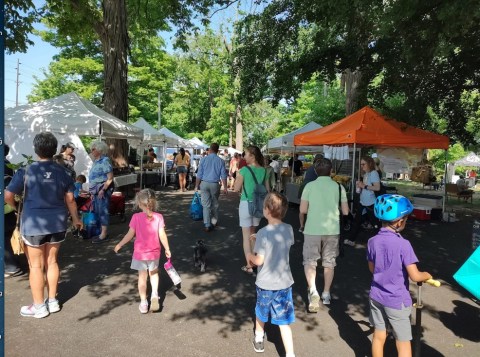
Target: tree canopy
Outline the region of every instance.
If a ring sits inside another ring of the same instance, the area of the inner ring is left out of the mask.
[[[366,0],[357,1],[341,0],[282,0],[274,2],[264,1],[266,5],[262,12],[246,16],[238,26],[238,41],[237,52],[242,64],[242,94],[250,103],[270,94],[276,100],[296,98],[302,86],[314,74],[331,81],[335,76],[347,73],[358,73],[354,85],[358,91],[357,108],[367,104],[371,104],[398,119],[426,129],[438,128],[438,124],[431,112],[445,122],[445,131],[453,139],[468,143],[472,142],[476,133],[464,129],[472,116],[478,117],[478,103],[466,105],[463,96],[479,86],[479,55],[480,38],[479,34],[480,8],[478,0],[459,1],[422,1],[404,0],[394,1]],[[392,98],[396,98],[396,108],[391,108]]]
[[[33,32],[33,25],[37,20],[39,15],[32,0],[5,0],[4,7],[5,48],[6,53],[25,52],[27,51],[28,46],[33,45],[33,41],[28,36]]]

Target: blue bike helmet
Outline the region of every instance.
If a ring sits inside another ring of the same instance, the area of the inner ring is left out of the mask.
[[[403,196],[394,194],[385,194],[376,198],[374,207],[374,211],[375,215],[379,220],[389,222],[395,221],[401,218],[410,214],[413,210],[413,206],[409,200]]]

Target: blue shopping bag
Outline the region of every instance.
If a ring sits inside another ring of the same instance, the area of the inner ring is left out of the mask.
[[[84,231],[82,235],[84,239],[89,239],[96,236],[100,235],[101,231],[101,225],[99,216],[93,209],[93,204],[90,204],[89,211],[82,213],[82,219],[84,228]]]
[[[478,299],[480,299],[480,246],[474,252],[465,262],[460,268],[453,276],[453,277],[457,282],[474,296]]]
[[[203,207],[201,203],[201,199],[199,194],[197,193],[199,192],[195,192],[190,206],[190,215],[193,220],[198,221],[203,219]]]

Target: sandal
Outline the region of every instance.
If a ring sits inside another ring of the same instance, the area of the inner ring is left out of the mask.
[[[248,274],[253,275],[254,273],[253,268],[251,267],[246,266],[242,266],[241,269],[244,272]]]

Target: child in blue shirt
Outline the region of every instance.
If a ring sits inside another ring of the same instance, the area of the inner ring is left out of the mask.
[[[74,192],[74,197],[78,208],[82,207],[88,200],[90,196],[88,191],[83,190],[83,184],[86,183],[86,177],[83,175],[78,175],[74,184],[75,189]]]

